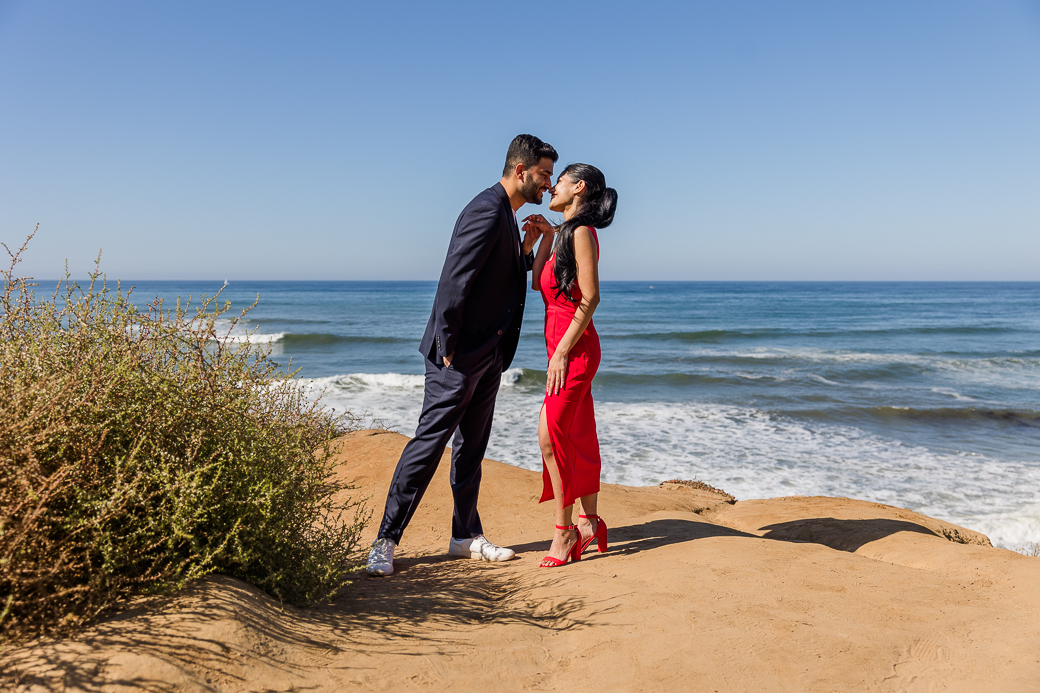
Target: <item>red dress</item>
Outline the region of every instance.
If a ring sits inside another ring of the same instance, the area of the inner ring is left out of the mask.
[[[568,354],[565,388],[556,394],[545,394],[544,405],[548,429],[554,456],[562,478],[563,506],[569,506],[579,497],[599,492],[601,463],[591,391],[592,381],[600,363],[601,356],[599,337],[591,321]],[[556,297],[555,252],[543,267],[539,280],[539,289],[546,306],[545,333],[547,352],[550,358],[572,322],[581,298],[581,292],[575,280],[571,294],[577,301],[570,301],[562,295]],[[554,495],[549,475],[543,457],[543,491],[540,502],[553,499]],[[597,246],[598,257],[599,242],[595,229],[589,227]]]

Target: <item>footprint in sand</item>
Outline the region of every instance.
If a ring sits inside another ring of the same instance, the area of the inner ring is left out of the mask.
[[[949,652],[945,636],[935,635],[915,640],[909,647],[904,648],[899,659],[893,666],[893,674],[883,681],[884,690],[902,693],[930,693],[945,690],[951,668],[949,664]]]

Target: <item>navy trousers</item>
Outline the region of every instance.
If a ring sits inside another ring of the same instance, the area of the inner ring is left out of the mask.
[[[449,367],[426,360],[424,403],[415,435],[407,444],[398,462],[390,487],[378,537],[392,539],[397,545],[433,477],[449,439],[453,434],[450,480],[454,501],[452,537],[458,539],[471,538],[483,533],[477,508],[482,462],[488,444],[503,363],[500,350],[497,346],[487,354],[470,362],[457,359]]]

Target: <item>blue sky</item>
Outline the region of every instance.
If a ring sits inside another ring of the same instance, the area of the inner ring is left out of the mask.
[[[578,160],[598,165],[620,195],[616,224],[603,233],[603,279],[956,280],[1040,280],[1040,2],[895,2],[469,3],[55,2],[0,2],[0,240],[16,244],[38,221],[41,228],[22,268],[37,277],[56,277],[67,257],[74,274],[83,275],[100,248],[108,276],[129,279],[436,279],[457,213],[475,194],[498,179],[508,141],[519,132],[532,132],[558,147],[562,164]]]

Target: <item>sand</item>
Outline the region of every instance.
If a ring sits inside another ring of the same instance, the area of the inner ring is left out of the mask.
[[[175,599],[130,608],[68,641],[35,643],[1,653],[3,691],[349,691],[353,690],[844,691],[1040,691],[1040,560],[990,546],[981,534],[894,507],[847,499],[798,497],[730,502],[724,495],[676,483],[644,488],[604,486],[599,507],[610,528],[611,550],[558,569],[537,568],[552,535],[552,506],[536,502],[542,485],[539,474],[486,460],[480,508],[488,538],[517,550],[518,559],[501,565],[446,558],[451,509],[447,456],[398,550],[397,573],[389,578],[360,578],[352,594],[336,603],[305,610],[280,605],[249,585],[220,575],[201,580]],[[405,436],[379,431],[361,431],[346,438],[340,471],[357,482],[378,516]],[[375,521],[364,539],[374,539]]]

